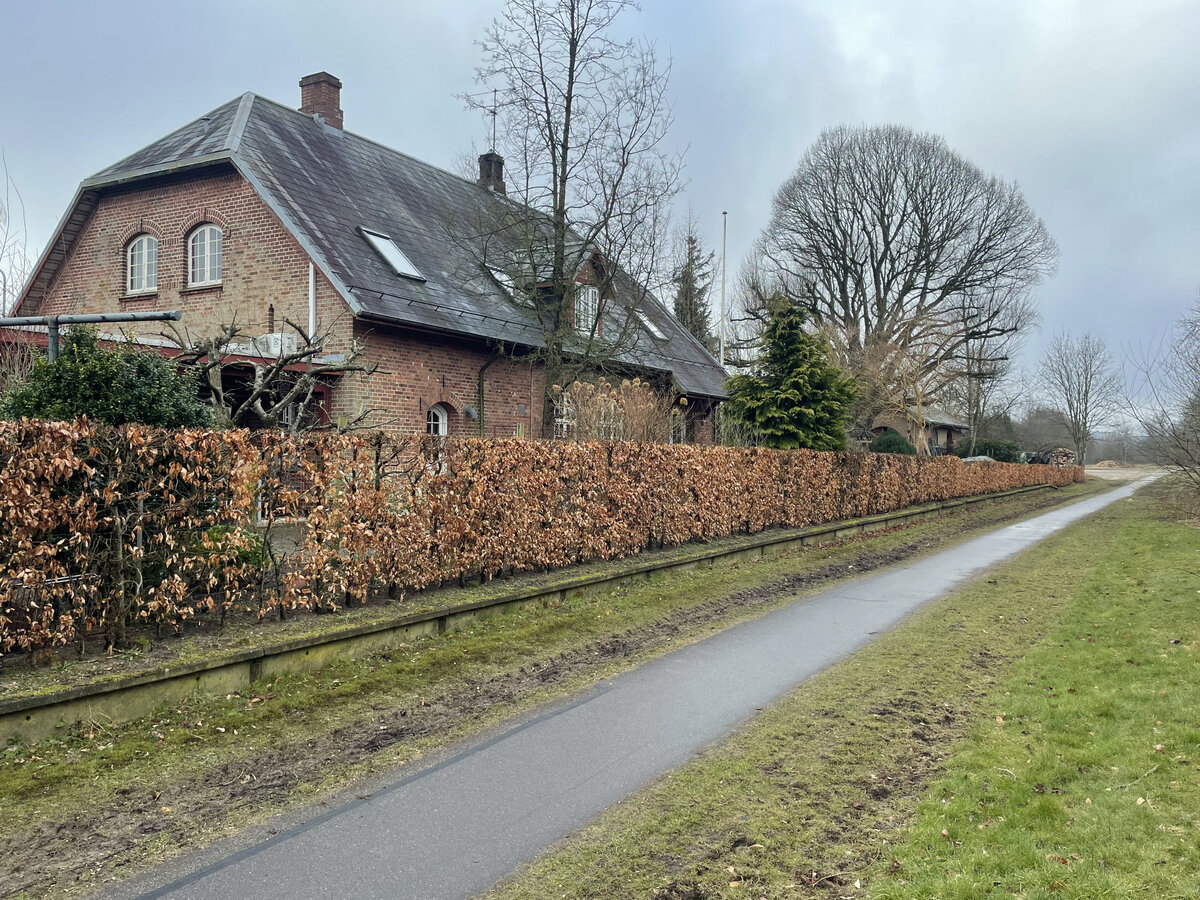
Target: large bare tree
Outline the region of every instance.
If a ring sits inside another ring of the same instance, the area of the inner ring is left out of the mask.
[[[1016,185],[988,175],[948,147],[942,138],[893,125],[832,128],[822,133],[775,196],[771,221],[758,241],[751,271],[761,294],[780,290],[808,306],[816,322],[826,327],[844,366],[859,375],[880,355],[879,347],[899,349],[906,361],[928,349],[916,370],[933,385],[952,368],[978,379],[992,378],[997,363],[1012,355],[1005,342],[1031,328],[1037,319],[1024,314],[1033,288],[1056,268],[1058,248]]]
[[[662,266],[660,256],[670,203],[680,189],[681,158],[664,145],[673,118],[667,97],[669,66],[661,66],[651,44],[618,38],[617,18],[635,5],[627,0],[508,0],[480,43],[484,60],[475,75],[483,93],[466,97],[469,105],[495,115],[495,148],[506,159],[507,202],[490,203],[466,239],[482,249],[483,261],[519,301],[532,307],[541,326],[544,360],[551,382],[568,380],[576,373],[618,355],[636,331],[638,319],[632,308],[640,304]],[[599,305],[611,304],[604,316],[576,299],[583,290],[580,274],[599,289]]]
[[[1075,451],[1077,464],[1086,465],[1087,444],[1094,436],[1097,429],[1109,423],[1120,408],[1123,396],[1122,382],[1115,370],[1107,345],[1101,338],[1086,333],[1078,337],[1063,332],[1055,338],[1040,362],[1039,377],[1042,391],[1049,406],[1055,411],[1070,435]]]

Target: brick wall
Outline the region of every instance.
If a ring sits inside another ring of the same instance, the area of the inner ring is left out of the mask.
[[[346,385],[341,401],[354,406],[346,412],[372,409],[371,422],[405,432],[424,432],[428,407],[441,403],[448,413],[448,433],[452,436],[471,436],[479,434],[479,423],[468,418],[463,411],[467,406],[479,410],[478,393],[480,370],[484,367],[483,435],[488,437],[541,436],[544,377],[527,361],[509,356],[497,356],[492,350],[476,342],[366,325],[358,322],[355,329],[357,338],[366,344],[368,361],[379,366],[376,374],[368,379],[355,378],[356,386]]]
[[[236,320],[251,335],[267,333],[272,306],[276,331],[284,331],[285,318],[308,327],[308,257],[253,189],[231,168],[211,174],[163,179],[153,184],[110,193],[100,200],[68,254],[44,298],[30,297],[21,308],[22,315],[180,309],[184,325],[196,334],[211,335],[220,324]],[[222,284],[193,290],[187,287],[187,238],[201,222],[216,222],[223,230]],[[126,247],[141,232],[158,237],[158,292],[126,296]],[[318,330],[331,326],[337,333],[335,351],[349,346],[350,313],[324,276],[317,277]]]

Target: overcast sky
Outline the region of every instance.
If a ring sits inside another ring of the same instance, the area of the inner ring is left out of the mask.
[[[787,2],[647,0],[642,11],[627,13],[622,28],[649,37],[673,63],[674,141],[686,151],[688,187],[682,204],[692,207],[711,246],[720,247],[722,210],[729,210],[729,270],[731,274],[768,218],[772,195],[823,127],[890,122],[939,133],[959,152],[988,172],[1018,183],[1061,247],[1060,272],[1037,292],[1044,324],[1026,355],[1032,361],[1057,330],[1092,330],[1119,348],[1151,341],[1195,301],[1200,283],[1200,39],[1200,3],[1096,0],[791,0]],[[0,141],[12,177],[24,195],[32,254],[39,254],[80,180],[247,89],[298,106],[300,76],[325,69],[342,79],[346,128],[450,170],[486,142],[486,124],[455,96],[475,88],[476,41],[501,9],[499,0],[457,0],[230,2],[64,2],[6,3],[0,75],[5,86]]]

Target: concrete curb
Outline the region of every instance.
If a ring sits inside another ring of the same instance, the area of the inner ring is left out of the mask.
[[[282,674],[315,670],[332,661],[387,650],[421,636],[440,634],[451,628],[510,609],[562,601],[594,592],[610,590],[634,580],[666,571],[683,571],[722,561],[735,562],[809,544],[820,543],[923,519],[958,506],[1048,489],[1050,485],[1038,485],[935,503],[882,514],[805,528],[765,531],[734,547],[697,546],[696,552],[650,561],[636,557],[610,563],[603,574],[590,573],[567,578],[553,585],[526,586],[485,600],[436,609],[262,647],[232,652],[220,657],[46,693],[0,700],[0,744],[16,741],[35,742],[63,734],[70,725],[80,721],[124,722],[150,714],[161,705],[181,700],[197,692],[216,694],[238,692],[257,680]]]

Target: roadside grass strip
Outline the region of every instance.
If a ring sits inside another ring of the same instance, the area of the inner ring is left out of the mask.
[[[335,803],[363,781],[503,722],[508,718],[823,587],[841,577],[941,549],[978,532],[1097,492],[1095,483],[957,509],[943,517],[834,544],[636,582],[609,594],[584,596],[543,608],[515,610],[386,653],[333,663],[318,671],[261,681],[248,690],[219,697],[196,697],[130,723],[85,722],[66,739],[8,747],[0,755],[0,841],[10,852],[0,855],[0,896],[37,897],[81,894],[288,810],[320,802]]]
[[[1070,528],[918,612],[880,639],[803,685],[723,743],[623,802],[487,896],[497,900],[552,897],[765,898],[819,897],[948,898],[987,895],[1024,897],[1200,897],[1200,777],[1200,685],[1195,657],[1200,630],[1200,530],[1169,519],[1157,485]]]
[[[1120,897],[1191,898],[1200,896],[1200,676],[1196,656],[1200,634],[1200,530],[1155,516],[1147,499],[1138,498],[1135,511],[1108,540],[1109,551],[1088,579],[1074,586],[1064,624],[1015,665],[1005,691],[990,696],[962,749],[950,760],[944,777],[924,797],[908,840],[895,851],[894,872],[873,879],[871,895],[879,898],[1005,896],[1075,898]]]

